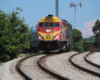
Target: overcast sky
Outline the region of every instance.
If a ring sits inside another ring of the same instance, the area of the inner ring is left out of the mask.
[[[75,11],[74,7],[70,8],[70,3],[72,2],[76,2],[78,5],[81,1],[83,4],[83,5],[80,9],[80,6],[77,6],[76,9],[76,28],[82,31],[83,35],[83,37],[88,37],[93,35],[92,31],[92,27],[94,24],[96,20],[96,19],[100,19],[100,0],[59,0],[59,18],[65,19],[66,20],[72,24],[73,28],[75,27],[74,21],[75,19],[75,15],[74,11]],[[29,27],[32,27],[33,25],[34,29],[36,29],[35,27],[40,19],[43,17],[48,15],[49,14],[53,14],[55,16],[56,11],[55,8],[55,3],[56,5],[55,1],[57,0],[0,0],[0,6],[1,10],[7,13],[12,12],[14,9],[15,11],[17,7],[21,7],[23,10],[20,14],[19,16],[22,18],[23,16],[25,20],[25,23],[29,25]]]

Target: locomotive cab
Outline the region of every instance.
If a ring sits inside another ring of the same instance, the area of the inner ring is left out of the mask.
[[[43,17],[38,23],[37,25],[38,37],[38,46],[39,44],[38,49],[40,52],[57,52],[62,49],[63,46],[64,48],[65,43],[67,46],[67,37],[68,39],[67,32],[67,26],[66,22],[63,21],[57,17],[56,16],[48,15],[47,17]]]
[[[57,33],[59,33],[60,29],[60,23],[56,22],[57,23],[53,22],[41,22],[43,23],[39,23],[38,26],[38,41],[48,41],[59,40],[59,36],[56,37]]]

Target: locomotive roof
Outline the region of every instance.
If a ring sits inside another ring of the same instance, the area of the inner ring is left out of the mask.
[[[65,22],[69,25],[72,26],[69,22],[63,19],[60,19]]]
[[[39,22],[63,22],[63,21],[67,23],[68,25],[72,26],[69,22],[63,19],[59,19],[57,16],[49,15],[47,17],[43,17]]]
[[[52,17],[44,17],[38,22],[62,22],[58,17],[54,16]]]

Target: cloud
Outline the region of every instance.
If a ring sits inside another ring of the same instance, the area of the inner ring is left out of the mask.
[[[83,37],[87,37],[92,36],[94,35],[92,31],[92,27],[93,27],[97,19],[96,19],[93,21],[85,22],[84,24],[84,28],[79,30],[82,32]]]

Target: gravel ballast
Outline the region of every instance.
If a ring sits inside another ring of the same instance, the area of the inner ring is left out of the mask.
[[[65,77],[67,77],[73,80],[100,80],[100,78],[95,76],[82,71],[73,66],[69,61],[69,57],[74,54],[78,52],[67,52],[63,54],[57,54],[59,55],[52,56],[47,59],[46,64],[49,68],[62,75]],[[47,73],[46,73],[38,67],[37,60],[44,55],[40,55],[42,56],[37,56],[33,58],[27,59],[27,61],[25,61],[21,67],[23,71],[32,77],[32,79],[37,80],[58,80],[54,78]],[[0,80],[23,80],[23,77],[19,74],[16,72],[15,67],[17,62],[21,59],[23,58],[19,58],[17,59],[16,59],[6,62],[2,64],[0,64]],[[95,53],[88,56],[88,59],[95,63],[96,63],[100,65],[100,52],[95,52]],[[87,51],[86,54],[88,53]],[[81,59],[80,61],[82,62]]]
[[[92,54],[87,57],[87,59],[88,59],[94,63],[98,64],[99,66],[100,64],[100,52],[96,52]]]
[[[0,80],[23,80],[23,78],[16,72],[15,67],[17,62],[21,59],[23,58],[17,58],[19,59],[15,59],[4,63],[0,66]]]
[[[68,77],[69,79],[76,80],[100,80],[100,78],[95,76],[82,71],[73,66],[69,61],[69,57],[72,55],[76,53],[77,52],[69,52],[67,53],[61,54],[54,56],[51,57],[47,59],[46,64],[49,68],[64,76],[64,77]]]
[[[39,59],[40,58],[43,56],[46,56],[44,55],[37,55],[39,56],[34,56],[24,61],[23,62],[21,65],[21,70],[27,75],[34,80],[58,80],[56,79],[52,76],[45,72],[38,66],[37,62]]]
[[[99,72],[100,68],[94,66],[90,64],[84,60],[84,56],[88,53],[86,51],[85,53],[79,54],[73,57],[72,61],[73,61],[77,64],[85,68],[95,72],[100,73],[100,70]]]

